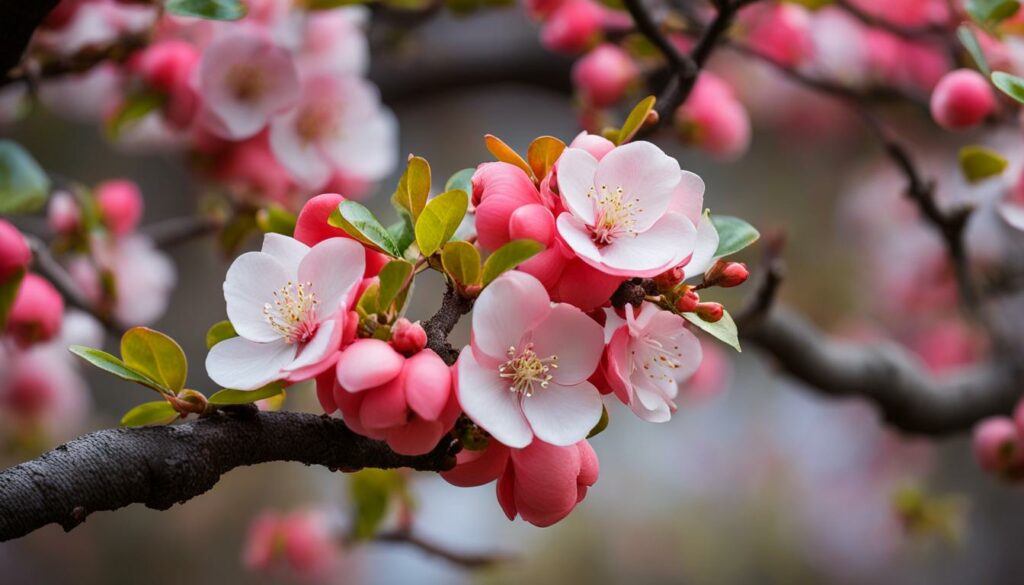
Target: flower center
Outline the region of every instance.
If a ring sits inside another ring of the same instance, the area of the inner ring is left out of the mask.
[[[514,345],[508,349],[507,355],[510,359],[498,367],[500,377],[510,380],[509,391],[522,394],[528,397],[532,396],[537,386],[541,388],[547,388],[553,376],[549,373],[551,369],[557,369],[558,355],[552,355],[546,358],[540,358],[533,350],[533,344],[528,342],[519,353]]]
[[[593,186],[586,195],[595,201],[595,219],[594,224],[590,229],[593,241],[599,245],[606,245],[612,243],[615,239],[627,235],[637,236],[637,232],[634,228],[635,222],[635,215],[643,211],[637,207],[640,201],[639,197],[630,199],[625,193],[621,185],[613,190],[602,184],[599,191]]]
[[[323,103],[308,105],[301,110],[297,118],[296,127],[298,135],[307,143],[314,143],[337,131],[334,112],[330,104]]]
[[[656,339],[648,337],[642,340],[644,347],[641,351],[641,355],[637,357],[637,350],[633,350],[634,360],[640,363],[645,375],[653,381],[671,382],[675,380],[672,371],[679,368],[683,355],[678,345],[669,346]]]
[[[257,101],[264,93],[268,84],[264,70],[254,65],[248,64],[238,64],[231,68],[227,77],[227,83],[236,99],[241,102],[250,103]]]
[[[286,285],[277,291],[273,291],[274,303],[265,303],[263,310],[264,317],[273,329],[289,344],[307,342],[316,332],[318,325],[315,315],[315,311],[318,301],[313,291],[311,282],[294,284],[290,280]]]

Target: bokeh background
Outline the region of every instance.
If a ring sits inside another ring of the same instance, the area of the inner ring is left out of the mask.
[[[404,545],[372,543],[347,551],[337,583],[813,583],[1016,583],[1024,570],[1019,537],[1024,520],[1024,493],[978,471],[965,436],[931,443],[887,431],[869,405],[853,400],[825,400],[776,373],[755,348],[736,355],[721,347],[729,372],[719,392],[688,398],[668,425],[643,424],[622,408],[611,408],[611,427],[592,441],[602,464],[599,482],[569,518],[548,530],[506,520],[495,500],[494,486],[458,489],[427,473],[412,482],[419,503],[416,532],[458,551],[507,554],[514,560],[483,572],[469,572]],[[386,53],[375,51],[371,76],[400,120],[402,152],[426,156],[439,178],[489,159],[481,137],[492,132],[522,151],[535,136],[552,134],[568,141],[577,133],[576,114],[568,95],[567,62],[540,49],[535,28],[519,10],[502,10],[465,18],[437,15]],[[0,545],[0,582],[12,584],[259,583],[287,581],[292,577],[248,574],[239,561],[248,523],[263,509],[333,508],[341,519],[349,515],[345,476],[319,468],[279,463],[231,471],[211,492],[162,513],[135,506],[113,513],[98,513],[69,534],[52,525],[18,541]],[[785,228],[787,275],[781,297],[824,326],[845,331],[878,318],[863,299],[878,293],[860,241],[843,228],[844,196],[882,168],[878,148],[853,124],[837,123],[832,138],[756,125],[752,149],[738,162],[718,163],[664,140],[663,147],[708,183],[706,205],[716,212],[742,216],[765,231]],[[140,183],[146,200],[145,223],[192,213],[202,192],[175,156],[139,156],[111,150],[95,127],[74,124],[40,111],[0,134],[19,140],[50,171],[88,183],[122,175]],[[167,315],[154,326],[181,341],[192,363],[194,385],[204,392],[216,390],[202,375],[205,328],[225,317],[220,285],[229,262],[206,241],[194,241],[172,250],[180,279]],[[146,398],[144,389],[89,372],[94,429],[113,426],[124,411]],[[894,507],[895,495],[910,488],[948,505],[950,530],[908,530]],[[421,283],[409,317],[425,318],[433,312],[442,283],[430,275]],[[396,176],[382,183],[368,205],[385,215]],[[290,393],[287,408],[316,412],[316,398],[308,391]],[[942,145],[921,126],[918,147]],[[760,251],[755,245],[742,258],[756,267]],[[723,299],[736,304],[747,286]],[[466,340],[465,322],[455,335]],[[898,197],[897,180],[887,187]]]

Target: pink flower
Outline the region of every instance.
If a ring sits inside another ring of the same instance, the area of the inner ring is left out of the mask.
[[[485,288],[477,300],[473,314],[472,345],[463,349],[458,362],[457,391],[459,402],[467,415],[502,443],[517,448],[530,444],[534,437],[559,446],[571,445],[585,438],[601,416],[602,402],[598,390],[587,380],[597,367],[603,346],[600,326],[577,308],[566,304],[551,304],[548,294],[537,278],[514,270],[501,276]]]
[[[944,75],[933,91],[930,102],[931,113],[937,124],[946,129],[954,130],[975,127],[994,111],[997,103],[989,81],[978,72],[968,69],[959,69]]]
[[[751,46],[777,63],[790,67],[797,67],[812,56],[814,51],[813,42],[810,35],[811,17],[807,9],[800,5],[779,3],[759,6],[743,15],[750,28],[749,39]]]
[[[748,113],[742,104],[736,98],[731,88],[722,80],[710,72],[704,71],[700,75],[696,84],[688,99],[676,112],[676,125],[684,141],[694,145],[717,157],[731,160],[746,151],[750,141],[750,122]]]
[[[613,309],[606,309],[605,339],[608,344],[602,365],[605,379],[617,397],[642,419],[651,422],[667,422],[677,407],[674,401],[679,393],[680,385],[696,372],[702,358],[702,348],[696,337],[687,329],[685,319],[645,301],[638,311],[627,305],[624,320]]]
[[[601,31],[602,23],[604,19],[604,9],[591,0],[567,0],[552,11],[541,32],[541,40],[544,47],[552,51],[571,53],[579,53],[595,42]]]
[[[629,86],[635,82],[639,74],[638,68],[626,52],[614,44],[604,43],[595,48],[574,64],[572,72],[573,81],[588,104],[600,108],[611,106],[622,98]]]
[[[343,230],[329,225],[327,220],[345,198],[337,193],[324,193],[309,200],[303,207],[298,216],[294,236],[299,241],[309,246],[313,246],[327,239],[340,237],[351,239],[350,235]],[[365,277],[369,278],[377,275],[382,267],[390,260],[387,256],[369,248],[365,248]]]
[[[297,70],[290,54],[257,31],[249,29],[239,29],[216,37],[205,50],[198,72],[197,89],[203,100],[203,121],[208,130],[221,137],[232,140],[239,140],[253,136],[265,127],[273,116],[293,107],[299,98],[300,88]]]
[[[1013,420],[1008,417],[992,417],[982,421],[974,428],[974,452],[980,466],[987,471],[1005,475],[1017,474],[1024,470],[1024,441],[1018,433]]]
[[[169,121],[177,128],[185,128],[190,124],[198,110],[200,101],[191,80],[202,57],[196,47],[187,42],[179,40],[168,40],[152,44],[132,59],[131,66],[142,78],[148,86],[164,94],[168,98],[164,110]]]
[[[266,132],[262,132],[256,136],[240,142],[232,143],[230,147],[219,155],[212,169],[214,177],[228,185],[237,194],[244,198],[253,196],[285,204],[291,204],[295,185],[289,173],[279,162],[271,151]]]
[[[538,440],[523,449],[511,449],[492,439],[484,451],[461,451],[457,457],[458,465],[452,470],[441,474],[444,479],[456,486],[467,487],[481,485],[497,480],[497,496],[502,509],[511,521],[518,515],[528,522],[540,527],[550,526],[565,518],[586,495],[587,491],[598,479],[599,465],[596,454],[586,440],[560,448]]]
[[[298,60],[300,69],[304,75],[327,74],[338,76],[364,75],[369,63],[369,45],[363,29],[367,25],[369,10],[364,6],[348,6],[343,8],[326,11],[310,12],[302,38]]]
[[[143,201],[138,186],[130,180],[110,180],[99,184],[95,191],[96,199],[105,224],[112,233],[117,236],[124,236],[135,230],[142,215]]]
[[[0,284],[4,283],[18,272],[26,268],[31,259],[31,252],[24,237],[19,230],[7,221],[0,218]]]
[[[53,194],[49,201],[47,209],[47,220],[51,229],[58,234],[65,235],[73,232],[79,228],[81,213],[77,203],[72,195],[64,191],[60,191]]]
[[[7,331],[19,346],[24,347],[53,339],[59,332],[64,310],[63,299],[50,282],[35,274],[27,273],[21,282],[8,316]]]
[[[585,262],[605,273],[620,276],[653,276],[681,263],[693,253],[697,234],[694,221],[670,208],[684,175],[676,161],[649,142],[635,142],[616,148],[599,161],[582,149],[567,148],[558,162],[558,183],[563,203],[568,211],[558,216],[557,224],[559,233],[571,249]]]
[[[223,341],[212,348],[206,359],[207,372],[215,382],[229,388],[252,390],[276,380],[300,381],[311,378],[333,365],[345,328],[351,293],[362,280],[364,265],[362,246],[351,240],[334,237],[311,248],[294,239],[276,234],[267,234],[261,251],[240,255],[228,270],[224,286],[228,318],[240,336]]]
[[[243,564],[248,570],[265,572],[271,570],[277,561],[281,561],[302,577],[309,579],[323,578],[338,567],[340,556],[335,534],[328,516],[319,511],[307,510],[283,515],[268,511],[259,515],[249,527],[243,552]]]
[[[390,173],[397,161],[397,123],[390,111],[381,107],[379,95],[375,87],[358,77],[315,76],[303,83],[302,96],[297,107],[276,117],[270,126],[270,146],[276,157],[298,183],[310,189],[321,189],[339,171],[370,180],[380,179]]]

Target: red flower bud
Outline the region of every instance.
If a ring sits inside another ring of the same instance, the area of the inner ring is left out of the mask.
[[[427,342],[427,336],[425,331],[419,322],[413,323],[403,318],[399,318],[395,323],[392,329],[392,333],[391,344],[395,350],[406,355],[411,355],[417,353],[425,347]]]
[[[653,280],[658,289],[663,290],[668,290],[673,288],[681,282],[685,273],[681,267],[674,267],[654,277]]]
[[[724,316],[724,309],[721,304],[713,302],[707,302],[698,304],[695,311],[702,320],[712,323],[719,321]]]
[[[696,310],[700,302],[699,296],[694,290],[687,287],[687,290],[677,299],[676,306],[677,310],[681,312],[692,312]]]
[[[747,280],[749,276],[749,271],[744,263],[730,262],[719,260],[705,273],[704,280],[705,287],[717,286],[725,288],[733,287],[741,284]]]
[[[5,282],[15,274],[26,268],[31,259],[31,253],[24,237],[19,230],[7,221],[0,219],[0,283]]]

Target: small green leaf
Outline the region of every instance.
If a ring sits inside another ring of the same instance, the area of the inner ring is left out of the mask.
[[[354,536],[358,539],[367,539],[373,536],[387,515],[393,496],[398,495],[404,490],[404,482],[401,476],[394,470],[364,469],[349,476],[350,480],[350,496],[352,501],[355,518],[354,527]]]
[[[414,230],[407,212],[402,211],[403,219],[391,225],[387,228],[399,251],[405,253],[409,247],[415,240]]]
[[[270,205],[266,207],[259,209],[256,214],[256,224],[263,233],[273,233],[282,234],[290,237],[293,236],[297,220],[296,215],[277,205]]]
[[[258,389],[249,391],[243,390],[227,389],[223,389],[215,393],[208,399],[208,403],[215,406],[236,405],[251,403],[281,394],[284,390],[284,386],[282,382],[273,382]]]
[[[0,140],[0,214],[20,214],[36,212],[45,204],[50,190],[50,179],[30,154],[17,143],[7,140]]]
[[[539,180],[546,177],[566,147],[566,145],[559,139],[549,136],[541,136],[533,141],[528,148],[527,157],[531,168],[535,177]]]
[[[537,241],[525,239],[511,241],[499,248],[486,259],[483,269],[483,285],[487,285],[503,273],[514,268],[543,250],[544,246]]]
[[[975,34],[967,24],[961,24],[957,30],[957,36],[975,63],[978,69],[987,77],[991,75],[991,71],[986,58],[978,40]]]
[[[978,24],[984,27],[990,28],[1015,15],[1020,6],[1018,0],[967,0],[965,7],[971,18]]]
[[[655,96],[648,96],[634,107],[624,123],[614,142],[619,145],[629,142],[645,124],[656,102]]]
[[[163,400],[144,403],[131,409],[120,419],[120,426],[131,427],[148,425],[165,424],[172,422],[177,419],[180,415],[169,402]]]
[[[412,273],[413,269],[413,265],[403,260],[393,260],[384,266],[379,273],[379,283],[378,304],[381,309],[387,309],[392,303]]]
[[[25,273],[25,269],[19,269],[0,285],[0,331],[4,331],[6,327],[7,319],[16,297]]]
[[[1008,163],[997,151],[981,146],[974,145],[961,148],[959,155],[959,159],[961,170],[969,183],[976,183],[1000,174],[1004,171]]]
[[[243,18],[247,13],[247,6],[239,0],[166,0],[165,9],[170,13],[175,15],[215,20],[231,21]]]
[[[222,341],[239,336],[230,321],[225,320],[216,323],[208,329],[206,336],[206,345],[208,350]]]
[[[354,201],[346,200],[331,214],[328,221],[329,225],[342,229],[358,240],[394,257],[401,257],[401,252],[391,234],[366,207]]]
[[[378,283],[374,283],[366,288],[356,305],[357,313],[362,317],[366,317],[380,312],[382,308],[379,301],[380,287]]]
[[[481,273],[481,260],[479,252],[475,246],[467,242],[461,241],[452,241],[445,245],[441,253],[442,264],[445,272],[461,285],[474,285],[480,283]]]
[[[69,351],[91,364],[122,379],[148,387],[162,393],[171,393],[170,389],[163,386],[158,382],[128,367],[119,358],[100,350],[83,346],[73,345],[69,347]]]
[[[601,416],[598,422],[588,434],[586,439],[589,439],[599,434],[604,431],[607,427],[609,423],[609,415],[606,407],[603,406]]]
[[[1024,103],[1024,79],[1008,73],[1000,71],[996,71],[991,74],[991,80],[994,85],[1004,93],[1019,102]]]
[[[461,190],[472,196],[473,191],[472,186],[472,178],[476,170],[475,168],[466,168],[454,173],[448,180],[445,185],[445,191],[457,190]]]
[[[699,317],[694,313],[689,312],[681,313],[683,317],[696,326],[710,335],[732,347],[737,351],[741,351],[736,324],[730,314],[726,310],[720,320],[713,323],[705,321]]]
[[[421,157],[410,156],[407,167],[400,180],[397,189],[393,195],[392,200],[396,206],[409,212],[414,222],[418,219],[427,202],[431,187],[431,170],[428,162]]]
[[[745,248],[758,240],[760,236],[759,232],[747,222],[736,217],[720,215],[712,215],[711,220],[719,236],[719,244],[714,257],[724,257],[735,253]]]
[[[129,94],[105,123],[104,131],[110,140],[116,141],[124,131],[139,123],[148,115],[162,107],[165,103],[167,98],[165,94],[153,91],[145,91],[138,93]]]
[[[121,343],[122,360],[125,366],[157,382],[175,394],[182,390],[186,381],[188,368],[186,356],[180,346],[170,337],[157,331],[143,327],[136,327],[129,330],[122,336]]]
[[[428,202],[416,223],[415,227],[416,241],[423,256],[431,256],[453,237],[464,217],[468,208],[469,198],[466,192],[459,190],[453,190],[441,194]]]
[[[485,144],[487,148],[498,161],[507,163],[519,167],[532,179],[534,178],[531,166],[513,149],[500,139],[488,133],[485,137]]]

